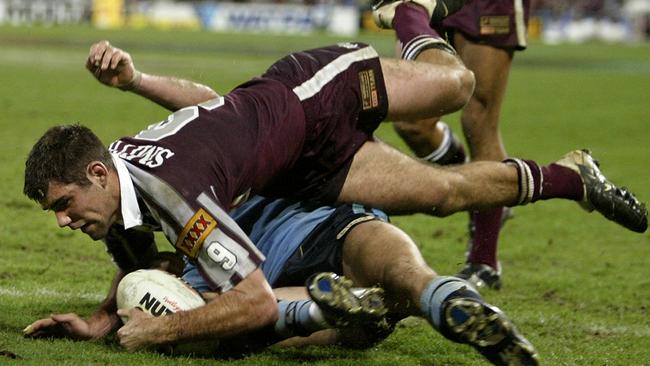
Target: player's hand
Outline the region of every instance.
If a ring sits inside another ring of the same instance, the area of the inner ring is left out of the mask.
[[[142,311],[136,308],[130,309],[118,309],[117,314],[123,318],[128,318],[124,326],[119,329],[117,333],[120,343],[127,351],[135,351],[148,348],[154,346],[158,330],[157,326],[156,319],[149,316]]]
[[[38,320],[27,326],[23,331],[25,337],[32,338],[47,338],[51,337],[58,338],[69,338],[77,340],[86,340],[91,339],[96,335],[92,334],[90,323],[73,313],[66,314],[54,314],[47,318]]]
[[[139,76],[138,72],[135,68],[130,54],[121,49],[114,47],[108,41],[104,40],[91,45],[86,63],[86,67],[94,76],[97,80],[106,85],[126,89],[133,88],[133,84]]]

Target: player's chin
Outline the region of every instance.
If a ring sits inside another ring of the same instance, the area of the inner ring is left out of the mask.
[[[108,228],[103,226],[96,223],[90,224],[91,223],[84,225],[81,229],[81,231],[85,233],[87,235],[92,239],[96,241],[96,240],[100,240],[102,239],[106,236],[108,232]]]

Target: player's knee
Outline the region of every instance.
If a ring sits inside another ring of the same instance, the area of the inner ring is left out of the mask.
[[[470,99],[473,93],[475,85],[475,80],[474,73],[470,70],[464,67],[458,69],[454,72],[454,76],[456,88],[455,98],[452,104],[454,108],[459,109],[466,105]]]
[[[431,214],[435,216],[441,217],[445,217],[455,212],[453,209],[453,205],[454,189],[452,182],[449,180],[441,180],[435,185],[432,197],[433,197],[433,202]]]

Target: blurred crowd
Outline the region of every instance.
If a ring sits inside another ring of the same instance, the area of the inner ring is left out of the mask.
[[[303,23],[322,23],[323,14],[335,20],[339,24],[333,28],[339,29],[344,22],[353,22],[353,12],[361,20],[360,27],[372,27],[372,21],[366,22],[371,0],[166,0],[0,0],[0,23],[21,24],[43,23],[47,24],[80,23],[91,21],[99,8],[104,12],[108,9],[115,9],[125,17],[137,12],[142,19],[164,15],[164,21],[175,26],[191,23],[198,27],[201,20],[205,23],[205,7],[219,4],[232,12],[231,18],[243,19],[247,17],[249,23],[253,21],[246,6],[265,12],[275,8],[272,4],[278,4],[288,14],[280,15],[284,18],[304,17]],[[588,41],[623,42],[646,41],[650,39],[650,0],[531,0],[533,9],[530,20],[529,38],[542,40],[547,43],[584,42]],[[347,30],[343,33],[354,32],[360,28],[355,25],[354,29]],[[304,27],[292,27],[288,28],[301,32]],[[264,18],[263,14],[256,14],[255,18]],[[347,8],[349,15],[342,16]],[[235,8],[226,5],[235,3]],[[309,29],[322,27],[318,25]],[[153,23],[141,21],[147,24]]]
[[[608,42],[622,42],[646,40],[650,37],[649,17],[650,11],[650,0],[578,0],[574,1],[552,0],[533,0],[534,18],[541,23],[541,39],[548,43],[575,42],[575,43],[596,40]]]

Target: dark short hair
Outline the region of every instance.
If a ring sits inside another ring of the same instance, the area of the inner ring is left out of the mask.
[[[88,128],[77,124],[63,125],[50,128],[45,133],[34,145],[27,158],[25,165],[25,171],[24,194],[31,199],[39,202],[46,196],[48,188],[50,182],[65,184],[75,183],[84,186],[91,184],[86,175],[86,167],[92,161],[101,161],[110,169],[114,169],[112,159],[108,150],[98,137]]]

